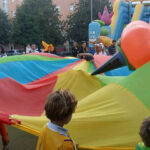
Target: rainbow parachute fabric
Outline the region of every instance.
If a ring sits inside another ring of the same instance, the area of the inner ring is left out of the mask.
[[[1,93],[0,100],[0,110],[3,115],[0,115],[0,122],[9,115],[13,119],[20,120],[21,124],[12,125],[25,131],[38,136],[42,127],[49,121],[45,116],[44,111],[44,105],[48,94],[58,89],[68,89],[73,93],[74,93],[78,101],[78,105],[71,122],[66,126],[75,141],[79,144],[81,149],[124,149],[134,149],[135,146],[140,139],[138,135],[139,126],[144,118],[150,114],[150,78],[149,80],[150,72],[150,63],[146,64],[128,76],[103,76],[99,75],[95,76],[91,76],[90,73],[94,71],[97,65],[101,64],[108,60],[108,58],[104,57],[100,63],[100,59],[96,58],[95,63],[77,59],[75,58],[64,58],[48,54],[29,54],[31,55],[13,56],[0,59],[0,89]]]

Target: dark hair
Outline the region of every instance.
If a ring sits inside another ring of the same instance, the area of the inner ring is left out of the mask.
[[[3,55],[5,53],[4,48],[1,44],[0,46],[1,52]]]
[[[37,45],[33,43],[33,44],[30,45],[33,46],[33,45],[36,46],[37,46]]]
[[[116,40],[113,40],[112,43],[116,42]]]
[[[86,43],[86,41],[82,41],[81,44],[82,45],[84,43]]]
[[[145,145],[146,146],[150,147],[150,117],[146,117],[148,118],[145,118],[141,125],[139,133]]]
[[[74,95],[69,91],[67,90],[58,90],[52,93],[48,96],[47,101],[45,105],[45,109],[46,115],[51,121],[62,121],[71,115],[75,110],[77,103],[77,102]]]

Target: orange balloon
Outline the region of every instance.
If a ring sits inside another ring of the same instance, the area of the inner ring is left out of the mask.
[[[129,64],[136,69],[140,67],[149,61],[150,61],[150,25],[145,22],[141,21],[135,21],[126,26],[126,27],[123,31],[121,37],[121,48],[128,61]]]

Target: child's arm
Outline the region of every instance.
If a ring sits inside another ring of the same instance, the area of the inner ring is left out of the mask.
[[[60,146],[58,150],[77,150],[74,146],[74,145],[71,139],[66,139],[65,141],[64,139],[63,145],[62,143],[61,148]]]
[[[10,141],[5,128],[4,124],[0,122],[0,133],[2,137],[2,141],[4,146],[8,145],[9,141]]]

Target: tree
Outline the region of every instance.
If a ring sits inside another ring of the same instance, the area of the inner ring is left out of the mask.
[[[65,27],[67,31],[68,36],[66,36],[70,39],[72,39],[78,42],[84,41],[88,41],[88,26],[91,21],[91,15],[90,17],[91,11],[91,0],[80,0],[78,5],[77,3],[74,13],[69,16],[67,22],[65,22]],[[113,10],[111,4],[109,0],[93,0],[93,20],[98,19],[98,12],[104,13],[103,12],[105,4],[106,5],[107,5],[109,11]]]
[[[8,44],[9,42],[9,38],[10,24],[7,14],[1,10],[0,11],[0,44]]]
[[[53,5],[51,0],[25,0],[23,4],[18,8],[16,12],[16,16],[13,21],[11,33],[12,41],[13,43],[23,45],[30,44],[34,43],[40,46],[42,41],[47,41],[45,42],[51,43],[55,45],[60,43],[62,39],[61,30],[61,22],[59,21],[59,17],[58,12],[55,6]]]

